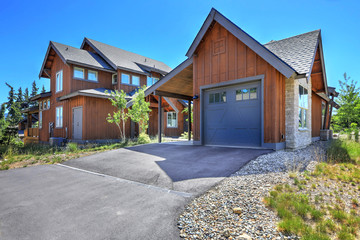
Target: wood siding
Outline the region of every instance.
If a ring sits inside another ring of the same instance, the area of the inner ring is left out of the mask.
[[[312,117],[311,121],[312,133],[312,137],[319,137],[320,135],[320,131],[322,127],[322,101],[323,101],[321,97],[317,95],[313,92],[312,95],[312,107],[311,111],[312,111],[311,115]]]
[[[207,33],[195,53],[193,70],[194,88],[193,95],[200,95],[200,86],[212,84],[259,75],[264,75],[264,111],[263,115],[264,119],[264,143],[276,143],[286,141],[282,137],[285,133],[285,77],[279,72],[224,28],[219,24],[216,21],[212,28]],[[200,100],[194,100],[194,140],[200,140]]]

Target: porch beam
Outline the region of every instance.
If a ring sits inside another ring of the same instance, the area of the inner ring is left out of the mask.
[[[179,94],[167,92],[155,90],[154,93],[154,95],[166,97],[170,97],[179,99],[188,100],[192,100],[192,96],[190,96]]]
[[[161,105],[162,100],[162,96],[157,96],[159,97],[158,104],[158,142],[161,143],[162,141],[162,135],[161,137],[162,131],[162,103]]]
[[[188,140],[191,141],[191,100],[188,100]]]

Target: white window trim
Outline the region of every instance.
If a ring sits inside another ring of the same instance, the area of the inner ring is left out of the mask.
[[[140,76],[134,75],[132,75],[131,78],[131,84],[135,86],[140,86],[141,85],[140,82]],[[137,77],[139,80],[139,84],[134,84],[133,81],[133,77]]]
[[[131,75],[130,74],[122,73],[121,74],[121,84],[124,84],[131,85]],[[124,83],[123,80],[123,75],[127,75],[129,78],[129,83]]]
[[[98,72],[94,70],[88,70],[87,76],[88,74],[87,79],[89,81],[98,82]],[[96,79],[97,80],[93,80],[89,79],[89,75],[90,71],[91,73],[95,73]]]
[[[57,72],[56,75],[55,83],[56,83],[55,89],[55,93],[61,92],[63,89],[63,70],[61,70]],[[59,83],[58,81],[58,75],[60,75]]]
[[[85,78],[85,69],[83,68],[78,67],[74,67],[73,70],[73,78],[77,79],[81,79],[84,80]],[[75,70],[82,71],[83,75],[83,78],[77,77],[75,77]]]
[[[56,107],[55,114],[55,128],[62,128],[63,126],[63,106],[58,106],[60,107]],[[57,118],[58,110],[59,109],[61,109],[61,119],[59,115],[59,123]]]
[[[178,113],[176,112],[167,112],[167,120],[166,118],[167,122],[167,128],[178,128]],[[169,114],[175,114],[176,117],[175,126],[169,126],[169,124],[168,120]]]
[[[306,116],[304,115],[309,113],[309,92],[307,88],[301,85],[298,86],[303,88],[307,90],[307,108],[303,106],[300,105],[302,105],[300,101],[298,104],[298,109],[299,107],[298,115],[300,110],[301,109],[306,111],[302,111],[301,122],[301,126],[298,127],[299,131],[304,131],[308,130],[308,125],[309,121],[308,116]],[[304,123],[303,124],[303,120],[305,120],[305,127],[303,127]],[[300,96],[300,91],[299,93],[299,98]]]
[[[112,75],[112,84],[114,85],[118,83],[118,77],[117,73],[113,74]],[[114,80],[114,76],[116,76],[115,81]]]
[[[42,113],[43,115],[42,111],[39,111],[39,129],[42,129]]]

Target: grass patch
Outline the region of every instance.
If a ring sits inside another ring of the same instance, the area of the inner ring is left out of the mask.
[[[356,142],[336,140],[331,142],[327,152],[327,162],[322,162],[318,163],[313,172],[306,172],[295,175],[288,175],[293,183],[291,186],[288,184],[281,184],[274,187],[274,188],[264,200],[265,204],[276,212],[281,220],[278,225],[279,230],[287,234],[294,234],[299,236],[303,239],[360,239],[360,211],[359,207],[360,175],[360,144]],[[328,192],[318,192],[321,187],[330,189]],[[344,194],[352,194],[353,198],[343,198]],[[345,208],[351,204],[353,209]]]

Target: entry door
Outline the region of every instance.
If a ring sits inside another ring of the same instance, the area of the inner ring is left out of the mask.
[[[83,108],[81,107],[75,107],[77,108],[73,108],[73,139],[77,140],[81,140],[82,138],[82,123],[83,115],[82,117],[83,112]]]
[[[260,82],[249,84],[240,84],[222,88],[212,89],[205,91],[203,102],[204,128],[204,143],[208,145],[248,146],[255,147],[261,146],[261,93]]]

